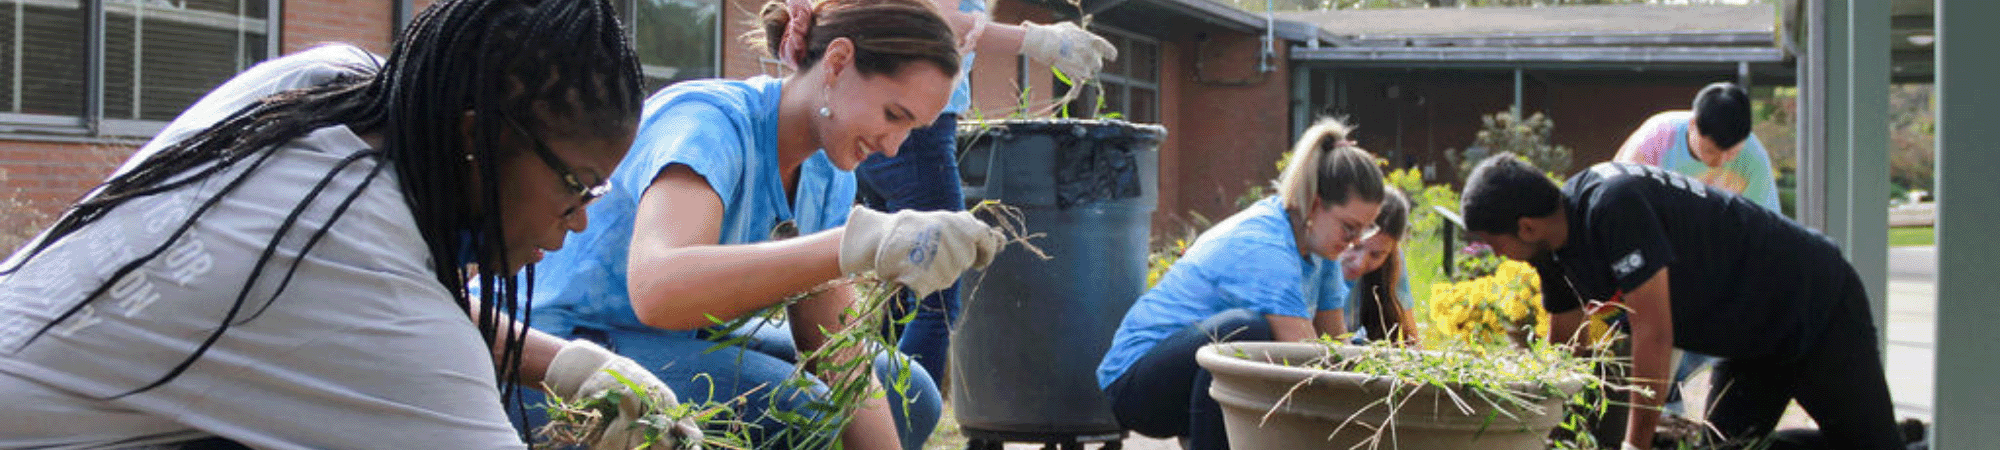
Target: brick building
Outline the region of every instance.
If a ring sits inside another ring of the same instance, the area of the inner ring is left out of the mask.
[[[1577,149],[1579,159],[1607,157],[1616,140],[1653,110],[1681,107],[1699,83],[1754,72],[1786,72],[1774,55],[1771,12],[1742,7],[1663,14],[1737,17],[1698,29],[1664,34],[1691,40],[1665,52],[1742,45],[1761,60],[1689,63],[1660,60],[1579,61],[1572,53],[1600,59],[1620,56],[1625,47],[1588,44],[1606,36],[1628,42],[1653,38],[1615,30],[1633,23],[1661,22],[1632,9],[1627,16],[1590,11],[1598,27],[1573,31],[1575,9],[1364,11],[1266,17],[1207,0],[990,0],[994,20],[1005,22],[1070,20],[1089,12],[1093,29],[1113,41],[1122,55],[1102,76],[1105,108],[1135,122],[1159,123],[1171,131],[1160,149],[1160,194],[1154,229],[1176,230],[1190,211],[1215,219],[1229,215],[1241,193],[1276,176],[1274,162],[1311,117],[1323,114],[1351,114],[1363,146],[1389,157],[1396,166],[1438,164],[1444,151],[1469,145],[1479,117],[1517,103],[1552,114],[1558,124],[1555,140]],[[42,222],[91,186],[188,103],[240,69],[276,54],[300,50],[321,42],[344,41],[384,53],[396,27],[431,2],[421,0],[0,0],[0,40],[0,138],[0,199],[13,199],[0,219],[0,241]],[[781,68],[738,38],[751,28],[763,0],[617,0],[651,88],[684,79],[778,74]],[[1011,55],[982,55],[972,73],[974,118],[1011,116],[1023,102],[1046,106],[1061,90],[1050,71]],[[1484,59],[1467,47],[1505,47],[1500,57]],[[1538,15],[1542,20],[1485,20],[1509,14]]]

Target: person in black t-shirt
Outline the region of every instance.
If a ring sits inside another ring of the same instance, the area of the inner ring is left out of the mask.
[[[1629,310],[1633,380],[1658,396],[1633,391],[1625,436],[1627,448],[1649,448],[1668,380],[1672,347],[1724,358],[1713,373],[1708,420],[1731,439],[1768,435],[1791,400],[1796,399],[1821,427],[1828,443],[1838,448],[1873,449],[1901,448],[1865,288],[1833,241],[1744,198],[1659,167],[1605,162],[1575,174],[1560,188],[1541,171],[1507,152],[1483,160],[1471,173],[1462,196],[1462,213],[1470,234],[1509,258],[1530,262],[1539,271],[1554,336],[1572,336],[1582,320],[1582,299],[1621,303]]]

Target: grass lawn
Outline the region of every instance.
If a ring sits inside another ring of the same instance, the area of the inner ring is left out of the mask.
[[[1893,247],[1904,246],[1930,246],[1935,245],[1935,231],[1933,227],[1904,227],[1889,229],[1888,244]]]

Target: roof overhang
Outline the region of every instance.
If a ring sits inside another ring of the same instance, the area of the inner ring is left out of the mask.
[[[1080,13],[1090,15],[1104,23],[1132,32],[1160,37],[1165,30],[1158,26],[1170,18],[1191,20],[1245,33],[1265,33],[1268,29],[1277,40],[1298,43],[1311,43],[1336,37],[1311,24],[1248,11],[1211,0],[1086,0],[1073,4],[1066,0],[1022,0],[1049,9],[1063,19],[1073,19]]]
[[[1778,42],[1774,6],[1692,6],[1622,5],[1525,8],[1469,8],[1326,11],[1280,14],[1287,19],[1309,21],[1323,30],[1336,30],[1333,37],[1295,47],[1290,55],[1296,65],[1342,67],[1426,69],[1485,69],[1746,72],[1762,77],[1792,78],[1788,56]]]

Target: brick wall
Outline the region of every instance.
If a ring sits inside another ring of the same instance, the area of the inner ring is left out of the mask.
[[[288,0],[283,2],[283,31],[281,51],[288,54],[325,42],[345,42],[355,44],[378,54],[386,54],[391,38],[393,0]]]
[[[1235,200],[1252,186],[1267,185],[1278,175],[1274,163],[1291,145],[1289,97],[1289,71],[1282,69],[1286,56],[1282,47],[1273,62],[1279,64],[1279,70],[1260,73],[1257,68],[1260,43],[1257,35],[1196,23],[1174,24],[1174,35],[1162,42],[1162,118],[1171,135],[1161,149],[1161,197],[1155,216],[1155,234],[1177,232],[1193,212],[1217,221],[1239,211]]]
[[[742,36],[762,25],[757,14],[767,1],[761,0],[725,0],[722,5],[722,21],[723,31],[721,37],[722,75],[727,78],[745,78],[757,75],[776,75],[781,73],[779,65],[763,60],[761,51],[744,41]]]

